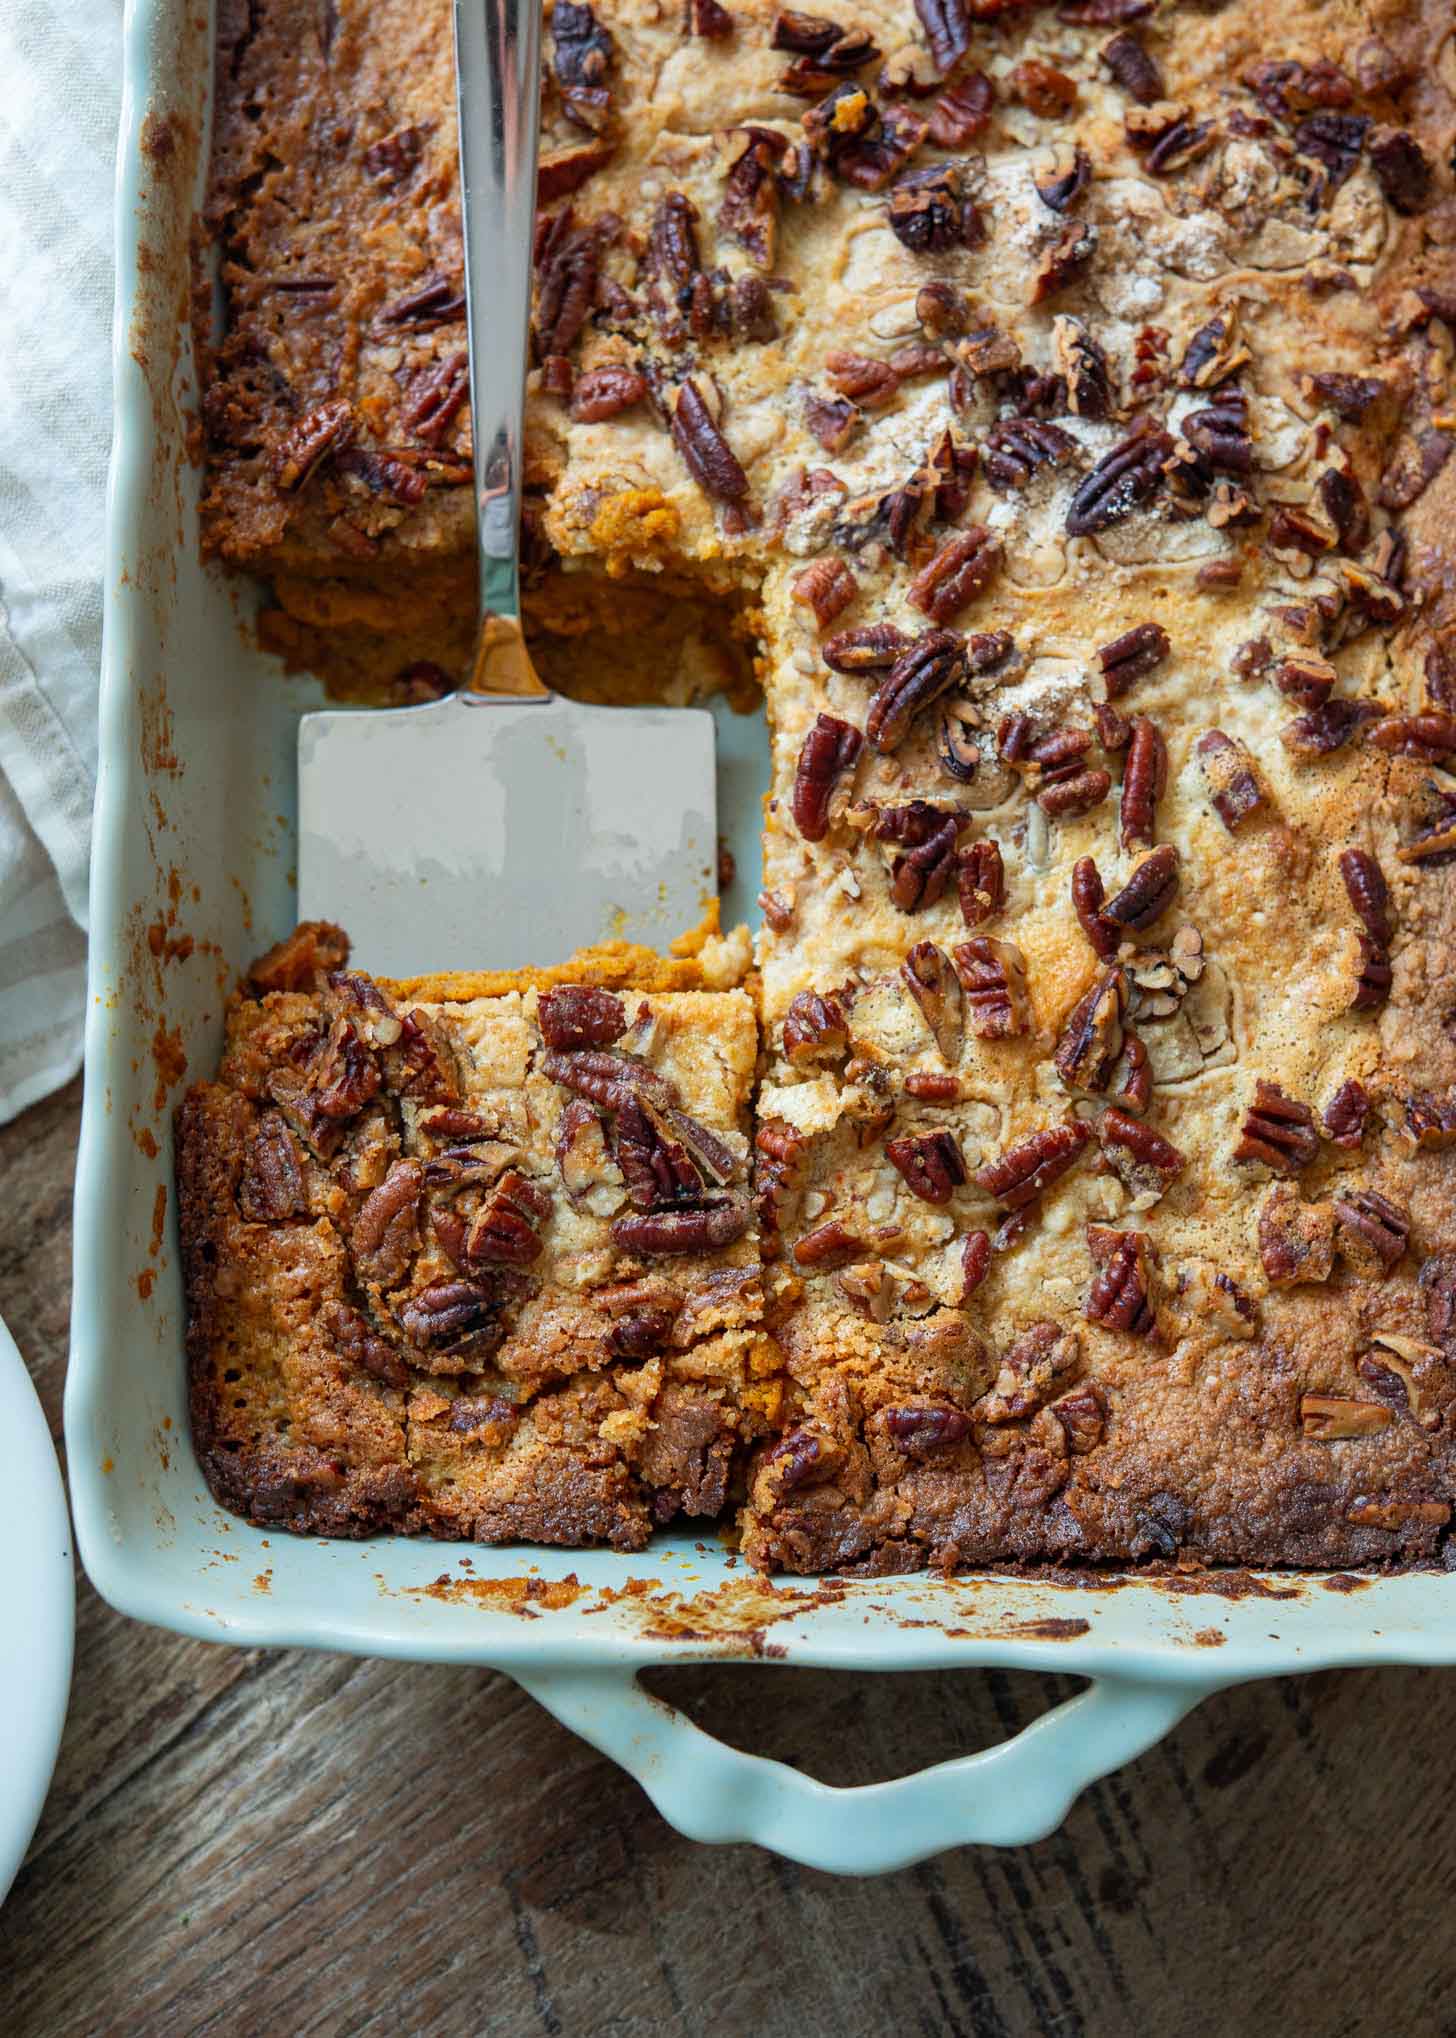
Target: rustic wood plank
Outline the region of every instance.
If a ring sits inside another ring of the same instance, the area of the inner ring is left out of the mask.
[[[701,1849],[671,1833],[636,1786],[493,1673],[222,1648],[139,1628],[106,1610],[81,1581],[76,1689],[52,1800],[0,1925],[0,2030],[11,2033],[439,2034],[767,2034],[767,2038],[842,2038],[862,2031],[1000,2038],[1286,2032],[1332,2034],[1450,2032],[1456,1954],[1445,1921],[1456,1858],[1448,1750],[1456,1731],[1456,1680],[1422,1671],[1334,1673],[1236,1690],[1208,1704],[1133,1769],[1090,1790],[1060,1833],[1027,1850],[961,1853],[881,1881],[839,1881],[741,1848]],[[652,1680],[710,1730],[839,1782],[867,1781],[971,1750],[1014,1730],[1067,1690],[1067,1680],[1000,1673],[859,1677],[778,1668],[693,1666]],[[0,1133],[0,1307],[26,1353],[57,1431],[65,1341],[70,1168],[79,1101],[75,1088]]]

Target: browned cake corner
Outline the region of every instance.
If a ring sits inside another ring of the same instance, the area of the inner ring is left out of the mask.
[[[752,614],[774,748],[757,982],[760,1088],[749,1102],[755,1014],[743,997],[744,1086],[720,1125],[659,1041],[631,1042],[589,1105],[606,1181],[630,1193],[636,1127],[621,1085],[664,1074],[710,1130],[753,1120],[759,1248],[752,1364],[713,1389],[733,1470],[714,1491],[764,1568],[891,1570],[932,1562],[1180,1560],[1352,1566],[1440,1560],[1456,1495],[1456,582],[1453,578],[1456,32],[1439,0],[858,4],[822,17],[747,5],[558,4],[549,27],[530,424],[537,620],[584,647],[618,598]],[[327,48],[303,0],[258,0],[223,44],[212,226],[225,252],[229,326],[210,375],[209,543],[271,578],[286,626],[384,667],[409,655],[411,606],[469,629],[469,456],[446,0],[337,5]],[[592,1413],[456,1445],[458,1514],[439,1517],[443,1460],[326,1335],[314,1301],[345,1274],[308,1207],[310,1255],[268,1286],[240,1401],[296,1390],[330,1412],[340,1520],[518,1534],[560,1437],[610,1434]],[[265,1105],[228,1077],[188,1105],[189,1198],[240,1254],[270,1250],[233,1201],[241,1139]],[[504,1282],[486,1334],[534,1382],[554,1292],[553,1213],[529,1298]],[[608,1461],[633,1535],[652,1517],[664,1400]],[[602,1261],[571,1292],[593,1321],[617,1285],[687,1272],[643,1244],[625,1261],[606,1220]],[[385,1301],[361,1289],[350,1305],[411,1377],[441,1378]],[[339,990],[308,992],[298,1081],[326,1083]],[[510,1405],[628,1392],[573,1344],[573,1370]],[[213,1277],[194,1286],[194,1350],[222,1350]],[[465,979],[407,988],[427,1012],[475,1012]],[[559,1213],[569,1185],[547,1142],[523,1172]],[[733,983],[744,959],[732,942],[706,951],[694,983]],[[535,994],[503,987],[490,1008],[531,1036]],[[565,1104],[541,1054],[525,1082],[554,1124]],[[247,1505],[274,1475],[247,1457],[230,1490]],[[662,1383],[674,1382],[687,1311],[664,1334]],[[238,1059],[268,1000],[234,1018]]]

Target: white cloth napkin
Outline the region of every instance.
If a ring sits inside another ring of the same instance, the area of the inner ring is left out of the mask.
[[[85,1003],[83,934],[96,754],[105,479],[110,446],[114,164],[120,100],[121,0],[0,0],[0,332],[0,1123],[66,1081],[79,1068]]]

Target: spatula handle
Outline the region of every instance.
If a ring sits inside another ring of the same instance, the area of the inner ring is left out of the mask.
[[[510,628],[520,617],[519,560],[523,425],[539,119],[541,19],[540,0],[455,0],[454,16],[462,212],[477,516],[477,550],[480,614]]]

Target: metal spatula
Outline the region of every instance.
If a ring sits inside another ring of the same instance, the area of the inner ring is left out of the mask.
[[[480,625],[472,687],[436,703],[400,709],[323,711],[303,716],[299,733],[300,913],[344,924],[360,964],[378,973],[399,975],[562,961],[573,949],[614,935],[659,947],[699,921],[714,886],[717,830],[712,717],[703,710],[588,707],[549,693],[533,670],[521,631],[518,565],[522,435],[539,103],[540,0],[455,0],[455,26],[465,272],[476,482]]]

